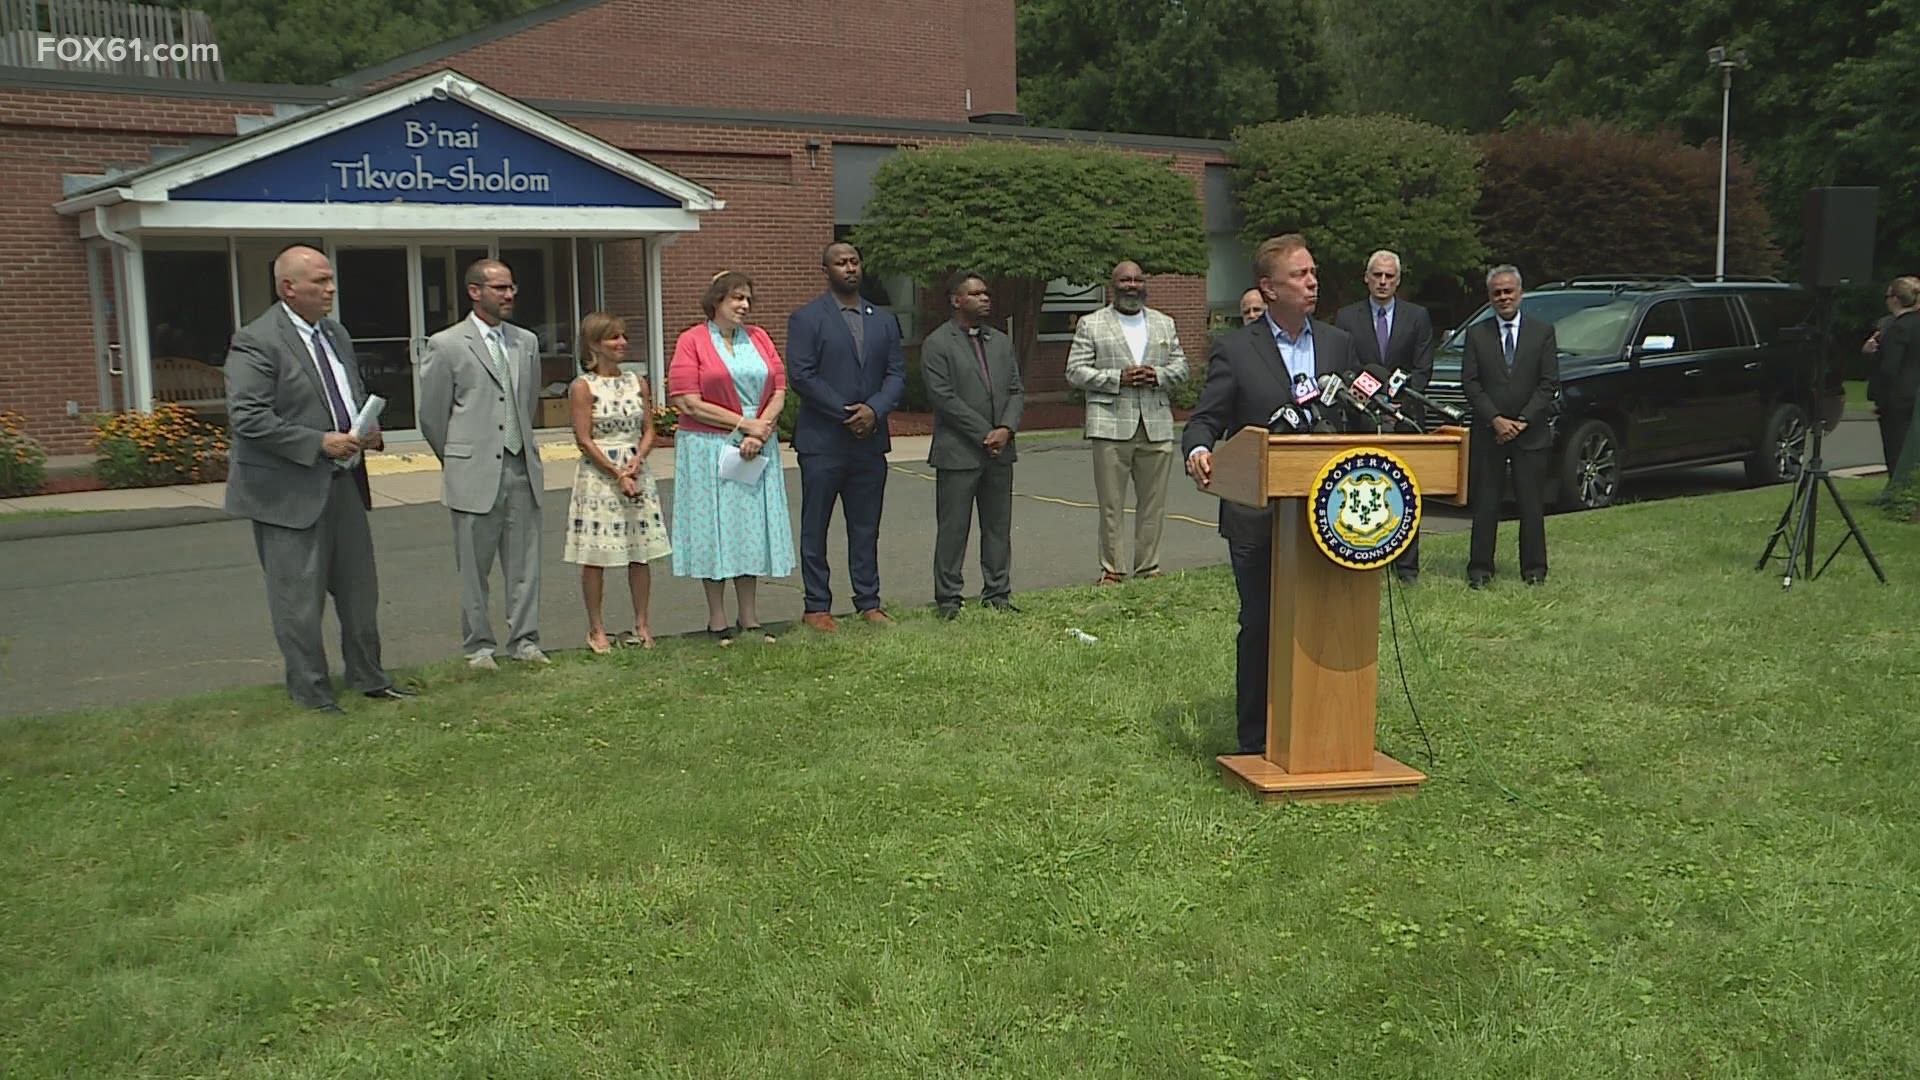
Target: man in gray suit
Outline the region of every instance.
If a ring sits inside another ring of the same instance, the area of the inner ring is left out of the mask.
[[[1141,578],[1160,574],[1159,549],[1168,479],[1174,456],[1174,429],[1168,391],[1188,378],[1189,370],[1171,317],[1145,306],[1146,280],[1139,264],[1128,261],[1116,265],[1111,279],[1112,303],[1078,321],[1066,364],[1066,381],[1085,393],[1085,436],[1092,442],[1099,521],[1100,585],[1117,584],[1124,576],[1122,556],[1124,513],[1129,479],[1137,496],[1132,573]]]
[[[461,576],[463,651],[472,667],[494,670],[496,646],[489,615],[489,580],[496,555],[500,560],[507,589],[508,638],[506,656],[541,665],[549,662],[539,646],[542,469],[533,427],[541,377],[538,341],[533,333],[504,321],[512,314],[516,289],[510,269],[497,259],[481,259],[470,265],[464,278],[472,308],[470,317],[430,337],[421,371],[418,424],[442,465],[442,500],[451,512],[457,568]]]
[[[988,285],[980,275],[962,271],[948,282],[954,317],[928,334],[922,345],[921,364],[928,401],[934,414],[934,431],[927,461],[936,471],[935,598],[939,617],[950,620],[958,616],[964,584],[964,562],[973,508],[978,505],[981,531],[982,604],[1005,613],[1018,611],[1010,600],[1012,469],[1017,453],[1014,442],[1023,409],[1023,386],[1010,337],[982,323],[992,307]]]
[[[400,700],[414,695],[393,686],[381,664],[377,617],[378,587],[368,515],[371,504],[365,468],[356,459],[363,450],[384,448],[377,429],[363,441],[350,433],[355,415],[367,399],[348,334],[330,315],[335,295],[334,275],[324,253],[297,245],[282,252],[273,265],[278,302],[235,335],[224,364],[233,446],[225,503],[228,513],[252,519],[257,552],[265,575],[272,626],[285,663],[285,685],[296,704],[338,714],[321,634],[326,596],[333,595],[341,631],[341,649],[347,685],[374,699]]]

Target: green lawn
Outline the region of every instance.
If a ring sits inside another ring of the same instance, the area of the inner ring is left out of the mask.
[[[1478,595],[1460,583],[1464,536],[1430,537],[1399,639],[1424,738],[1401,691],[1391,628],[1382,626],[1381,747],[1435,776],[1417,797],[1380,805],[1262,807],[1219,784],[1212,756],[1230,745],[1233,589],[1223,569],[1111,589],[1020,595],[1024,616],[906,617],[898,628],[718,649],[691,641],[479,677],[452,665],[418,673],[426,696],[400,709],[354,701],[344,721],[293,712],[272,689],[10,725],[0,735],[0,809],[11,837],[0,863],[0,1075],[138,1077],[1895,1077],[1920,1075],[1920,752],[1916,746],[1920,530],[1862,516],[1894,583],[1882,588],[1853,554],[1790,593],[1750,568],[1787,494],[1777,488],[1551,519],[1552,582],[1519,586],[1506,525],[1498,584]],[[1877,481],[1842,485],[1860,508]]]
[[[1851,412],[1871,413],[1875,406],[1867,395],[1867,384],[1865,380],[1849,380],[1844,383],[1846,398],[1846,411]]]

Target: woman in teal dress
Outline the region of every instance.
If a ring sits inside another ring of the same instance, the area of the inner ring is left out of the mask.
[[[701,579],[708,604],[708,634],[730,645],[737,631],[763,634],[755,595],[758,578],[792,575],[796,560],[776,423],[785,400],[785,368],[766,331],[746,323],[754,287],[747,275],[729,271],[716,275],[702,300],[708,319],[679,336],[669,370],[669,396],[681,414],[675,441],[675,477],[671,537],[674,575]],[[736,451],[744,467],[764,459],[757,475],[721,477],[722,461]],[[725,584],[735,584],[739,615],[737,625],[725,616]]]

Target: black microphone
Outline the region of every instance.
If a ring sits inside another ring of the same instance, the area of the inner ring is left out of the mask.
[[[1443,416],[1451,423],[1458,424],[1464,420],[1464,414],[1454,407],[1427,397],[1421,392],[1406,385],[1409,377],[1403,370],[1395,369],[1387,380],[1387,392],[1390,398],[1403,395],[1418,404]]]
[[[1332,431],[1331,427],[1327,425],[1313,405],[1314,400],[1319,396],[1319,389],[1305,373],[1294,376],[1293,386],[1294,394],[1294,407],[1302,415],[1305,425],[1304,431]]]
[[[1417,434],[1422,430],[1419,424],[1403,413],[1382,391],[1384,385],[1383,379],[1390,378],[1384,369],[1376,365],[1365,365],[1359,373],[1354,376],[1348,390],[1362,410],[1396,421]]]
[[[1307,434],[1312,428],[1312,421],[1303,416],[1295,406],[1283,404],[1272,413],[1267,423],[1267,429],[1270,434]]]

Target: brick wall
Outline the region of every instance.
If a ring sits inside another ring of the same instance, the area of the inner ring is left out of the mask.
[[[823,0],[756,0],[705,9],[664,0],[611,0],[534,25],[518,33],[381,77],[373,85],[388,85],[448,66],[516,98],[558,99],[965,122],[967,91],[971,88],[975,112],[1014,109],[1013,0],[978,0],[965,6],[966,35],[943,35],[939,27],[959,24],[947,6],[920,0],[872,0],[855,6]]]
[[[85,416],[112,406],[99,398],[85,255],[76,222],[56,213],[52,206],[63,198],[62,174],[98,174],[112,167],[146,162],[155,146],[180,146],[203,136],[233,134],[236,113],[271,113],[269,104],[167,97],[34,91],[0,88],[0,193],[0,407],[25,414],[30,432],[54,454],[82,453],[91,430]],[[67,402],[77,402],[81,417],[65,415]],[[104,277],[111,289],[111,270]]]

